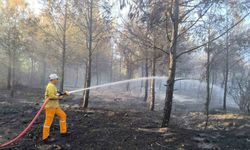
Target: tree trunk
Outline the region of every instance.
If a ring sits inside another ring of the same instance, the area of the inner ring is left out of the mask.
[[[30,77],[30,85],[33,86],[33,82],[34,78],[33,79],[34,69],[34,59],[33,55],[34,55],[32,51],[31,58],[31,64]]]
[[[12,63],[11,68],[12,72],[11,70],[12,73],[10,74],[12,75],[11,78],[11,84],[10,95],[13,99],[15,93],[15,89],[16,81],[15,82],[16,78],[15,76],[16,72],[16,57],[17,45],[17,41],[16,41],[18,38],[16,26],[14,28],[14,35],[13,46],[11,58]]]
[[[148,98],[148,83],[149,85],[148,80],[145,80],[145,88],[144,101],[146,102]],[[148,77],[149,73],[148,68],[148,57],[146,57],[145,64],[145,77]]]
[[[207,55],[207,59],[206,74],[206,90],[207,94],[206,98],[206,102],[205,106],[206,110],[206,115],[207,119],[206,122],[206,126],[207,126],[209,114],[209,110],[210,96],[210,64],[209,66],[210,60],[210,53],[208,49]]]
[[[119,80],[122,80],[122,58],[120,58],[119,61]]]
[[[227,32],[226,37],[226,60],[225,65],[226,63],[225,70],[225,77],[224,88],[223,103],[223,109],[225,113],[227,109],[227,107],[226,109],[227,95],[228,84],[229,68],[229,35]]]
[[[209,107],[211,98],[210,87],[210,71],[211,67],[210,69],[211,64],[209,63],[211,63],[210,60],[210,27],[209,25],[208,34],[208,41],[209,43],[207,45],[207,57],[206,72],[206,91],[207,93],[205,106],[206,120],[205,129],[207,128],[209,117]]]
[[[96,85],[99,85],[99,74],[98,61],[98,52],[96,55],[96,60],[95,58],[96,62],[95,64],[97,65],[95,65],[96,73]]]
[[[131,79],[131,66],[129,62],[127,64],[127,78],[128,80]],[[130,83],[128,82],[126,86],[126,90],[129,91],[130,91]]]
[[[93,39],[92,34],[93,14],[93,0],[91,0],[90,3],[90,8],[88,14],[89,12],[89,21],[88,32],[89,36],[88,43],[88,48],[89,52],[88,57],[88,65],[87,74],[86,87],[90,87],[91,85],[91,78],[92,62],[92,41]],[[88,106],[89,97],[90,93],[90,90],[86,90],[84,94],[83,103],[83,108],[87,108]]]
[[[12,56],[11,51],[9,46],[8,51],[8,57],[9,55],[8,64],[8,70],[7,85],[7,89],[10,90],[11,88],[11,83],[12,69],[12,58],[11,54]]]
[[[84,81],[84,88],[87,88],[87,77],[88,69],[88,65],[86,62],[85,66],[85,70]],[[83,98],[82,105],[84,102],[84,96],[86,92],[86,90],[84,90],[83,93]]]
[[[45,59],[45,56],[43,62],[43,67],[42,80],[42,87],[43,89],[46,85],[46,73],[47,63]]]
[[[7,90],[10,90],[11,88],[11,77],[12,76],[11,72],[12,74],[11,70],[12,62],[11,58],[12,52],[11,54],[10,40],[10,31],[8,31],[8,42],[7,46],[9,47],[7,47],[8,53],[8,69],[7,84]]]
[[[61,73],[62,71],[61,75],[61,79],[60,90],[63,91],[64,89],[64,85],[65,71],[66,55],[66,38],[67,22],[67,9],[68,5],[67,0],[66,0],[65,5],[65,14],[64,19],[63,34],[63,45],[62,60],[62,64]]]
[[[74,86],[76,89],[78,87],[79,77],[79,65],[77,63],[76,68],[76,77],[75,81]]]
[[[110,82],[114,81],[113,80],[113,50],[111,56],[111,61],[110,74]]]
[[[150,95],[150,101],[149,110],[152,111],[154,110],[155,102],[155,79],[153,79],[151,80]],[[152,66],[152,71],[151,75],[154,76],[156,75],[156,67],[155,69],[156,61],[156,53],[155,55],[156,51],[154,47],[153,55]]]
[[[226,113],[227,110],[226,105],[227,99],[227,95],[228,81],[229,68],[228,65],[228,61],[227,59],[226,71],[225,82],[224,89],[223,104],[223,109]]]
[[[170,57],[168,77],[167,84],[166,93],[165,102],[164,111],[164,115],[162,125],[162,127],[165,127],[169,125],[170,118],[171,114],[172,106],[173,96],[175,80],[176,63],[176,61],[174,57],[173,59],[174,55],[175,54],[170,53]]]
[[[11,84],[10,95],[13,99],[15,90],[15,85],[16,81],[15,83],[15,77],[16,63],[16,50],[14,49],[13,51],[12,58],[12,68],[11,66],[12,71]],[[16,48],[15,44],[14,43],[14,48],[15,48]]]
[[[161,126],[164,127],[169,126],[169,123],[171,114],[173,97],[174,87],[175,82],[176,64],[176,60],[177,42],[178,35],[179,17],[179,0],[174,0],[173,16],[172,33],[171,41],[170,45],[171,45],[169,53],[169,61],[168,76],[166,92],[165,103],[164,110],[164,114],[162,124]]]
[[[99,77],[99,84],[102,84],[102,72],[97,73],[100,75],[98,75]]]
[[[142,63],[141,66],[141,77],[144,77],[144,68]],[[141,81],[140,92],[142,92],[143,87],[143,83],[145,82]]]
[[[90,58],[88,62],[88,67],[86,76],[86,80],[85,85],[86,83],[86,88],[90,87],[91,83],[91,63],[92,59],[91,61],[91,56],[88,57]],[[87,108],[88,106],[89,97],[90,93],[90,90],[86,90],[84,94],[83,103],[83,108]]]

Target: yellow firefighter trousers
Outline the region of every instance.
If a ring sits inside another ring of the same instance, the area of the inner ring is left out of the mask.
[[[43,140],[47,138],[48,138],[48,137],[50,133],[50,128],[52,124],[54,117],[56,114],[59,117],[60,121],[60,133],[62,134],[67,133],[66,119],[66,115],[64,111],[60,108],[49,108],[45,109],[45,122],[43,128]]]

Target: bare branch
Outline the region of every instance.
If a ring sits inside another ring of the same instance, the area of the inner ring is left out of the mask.
[[[201,79],[191,78],[177,78],[176,80],[175,78],[175,83],[176,81],[189,80],[198,80],[199,81]]]
[[[209,43],[214,41],[218,39],[223,36],[230,31],[239,24],[248,16],[250,15],[250,12],[248,12],[245,16],[236,23],[229,28],[221,34],[213,39],[205,43],[190,49],[182,52],[177,55],[176,58],[177,58],[187,53],[193,52],[194,51],[208,44]]]
[[[179,21],[180,21],[184,18],[190,13],[198,7],[201,3],[202,2],[199,3],[192,8],[187,11],[186,13],[181,16],[180,17]]]
[[[196,21],[181,33],[179,34],[177,38],[181,36],[187,32],[189,30],[202,18],[204,18],[202,17],[206,14],[213,4],[211,4],[202,15],[198,16],[200,17],[196,19],[198,20],[194,20]]]

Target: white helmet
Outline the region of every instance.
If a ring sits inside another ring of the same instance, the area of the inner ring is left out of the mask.
[[[59,78],[57,74],[50,74],[49,76],[49,80],[58,80],[58,78]]]

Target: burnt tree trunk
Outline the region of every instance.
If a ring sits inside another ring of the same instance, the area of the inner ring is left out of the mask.
[[[210,54],[211,56],[210,51],[210,24],[209,26],[208,33],[208,37],[207,52],[206,50],[207,55],[206,70],[206,93],[207,91],[206,95],[207,93],[206,98],[205,108],[206,120],[205,129],[207,128],[209,117],[209,108],[211,97],[210,89],[211,91],[210,84],[210,73],[211,67]]]
[[[64,12],[65,14],[64,19],[63,34],[63,46],[62,59],[61,74],[61,79],[60,90],[63,91],[64,89],[64,85],[65,71],[66,55],[66,39],[67,23],[67,6],[68,8],[67,0],[66,0],[65,5],[65,12]]]
[[[175,81],[176,65],[176,61],[177,41],[178,35],[179,17],[179,0],[174,0],[174,6],[172,12],[173,10],[172,29],[172,33],[170,46],[169,57],[169,67],[167,67],[168,69],[168,77],[166,91],[165,101],[164,110],[164,114],[161,127],[162,126],[163,127],[169,126],[169,123],[171,114],[173,97],[174,87]]]
[[[43,59],[43,67],[42,80],[42,87],[43,89],[46,85],[46,73],[47,63],[45,59],[45,56]]]
[[[145,80],[145,89],[144,87],[145,92],[144,97],[144,101],[146,102],[148,98],[148,84],[149,86],[148,80]],[[149,76],[149,72],[148,67],[149,67],[148,62],[148,57],[146,57],[145,64],[145,77],[148,77]]]
[[[144,68],[142,63],[141,66],[141,77],[144,77]],[[141,81],[140,92],[142,92],[143,86],[143,81]]]
[[[15,93],[16,77],[15,78],[16,74],[15,76],[16,72],[16,61],[17,63],[16,57],[17,45],[18,35],[16,25],[13,30],[13,35],[14,39],[13,40],[13,44],[11,58],[11,84],[10,93],[10,97],[12,97],[13,98]]]
[[[90,3],[88,14],[89,18],[88,29],[88,33],[89,37],[88,42],[88,51],[89,51],[88,55],[87,72],[86,87],[90,87],[91,85],[91,79],[92,63],[92,43],[93,37],[92,33],[93,17],[93,0],[91,0]],[[83,107],[86,108],[88,107],[89,98],[90,92],[90,90],[86,90],[84,94],[83,103]]]
[[[95,63],[96,77],[96,85],[99,85],[99,73],[98,60],[99,56],[98,58],[98,52],[96,55]]]
[[[227,107],[226,109],[227,96],[228,82],[229,69],[228,60],[228,51],[227,49],[227,53],[226,58],[227,56],[226,60],[227,58],[226,63],[226,67],[225,78],[224,89],[223,104],[223,109],[226,113]]]
[[[119,61],[119,80],[122,80],[122,58],[120,58]]]
[[[132,78],[132,71],[131,67],[132,67],[129,61],[127,64],[127,72],[126,70],[127,78],[128,80]],[[129,81],[126,85],[126,90],[129,91],[130,91],[130,85]]]
[[[225,67],[225,71],[224,75],[225,73],[224,84],[224,88],[223,103],[223,109],[225,113],[227,110],[226,106],[227,100],[227,94],[228,84],[229,68],[229,35],[227,32],[226,37],[226,54]]]
[[[12,75],[11,72],[12,74],[11,70],[12,62],[11,57],[12,53],[11,55],[10,39],[10,31],[8,31],[8,42],[7,46],[8,54],[8,69],[7,84],[7,89],[10,90],[11,88],[11,77]]]
[[[90,87],[91,83],[91,65],[92,61],[93,60],[89,59],[87,67],[88,68],[86,74],[86,79],[85,86],[86,88]],[[90,90],[86,90],[84,93],[83,103],[83,107],[86,108],[88,107],[89,96],[90,94]],[[92,57],[90,56],[89,56],[90,58]]]
[[[12,74],[11,79],[11,84],[10,95],[13,99],[15,91],[15,83],[16,83],[15,79],[16,65],[16,45],[14,42],[14,48],[12,52],[12,55],[11,60],[12,62],[11,71],[12,69],[11,73],[12,71],[11,76]]]
[[[111,53],[111,61],[110,74],[110,82],[114,81],[113,80],[113,50]]]
[[[76,67],[76,77],[74,85],[75,88],[78,87],[79,77],[79,64],[77,64]]]
[[[206,89],[207,93],[206,100],[205,109],[206,107],[206,114],[207,118],[206,125],[208,121],[209,111],[210,96],[210,63],[209,65],[210,61],[210,53],[208,49],[207,55],[207,59],[206,72]]]
[[[155,106],[155,79],[152,79],[151,81],[150,94],[149,109],[151,111],[153,111]],[[151,76],[155,76],[156,74],[156,67],[155,69],[156,61],[156,53],[155,55],[156,51],[154,47],[153,53],[152,66],[152,71]]]
[[[9,56],[8,61],[8,70],[7,85],[7,89],[10,90],[11,88],[11,83],[12,69],[12,58],[11,54],[12,56],[11,51],[9,46],[8,53],[8,58]]]
[[[88,66],[87,62],[85,65],[85,69],[84,82],[84,88],[87,88],[86,84],[87,82],[86,83],[87,79]],[[86,91],[84,89],[83,94],[83,99],[84,101],[84,96]],[[82,103],[83,105],[83,100]]]
[[[32,55],[34,55],[32,51],[31,58],[31,65],[30,76],[30,80],[29,78],[30,82],[30,85],[33,86],[34,76],[33,78],[34,70],[34,56]]]

